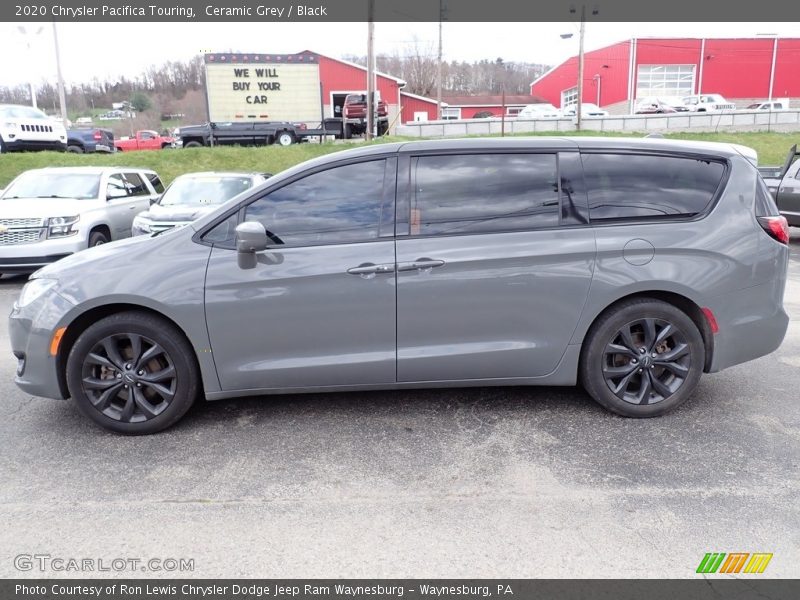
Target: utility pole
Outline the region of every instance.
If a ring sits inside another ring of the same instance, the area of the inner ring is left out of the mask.
[[[368,37],[367,60],[367,126],[365,136],[366,141],[372,140],[375,120],[375,112],[374,96],[375,92],[374,75],[374,0],[369,0],[368,9]]]
[[[444,8],[444,0],[439,0],[439,16],[438,39],[438,50],[437,73],[437,120],[442,120],[442,69],[443,47],[443,23],[445,6]]]
[[[33,58],[31,43],[31,37],[42,33],[43,29],[41,26],[34,30],[33,29],[29,31],[23,26],[18,26],[17,29],[26,39],[26,44],[28,53],[28,57],[27,57],[31,65],[35,62]],[[36,97],[35,85],[31,76],[29,82],[29,86],[31,98],[31,104],[33,108],[38,108]]]
[[[68,129],[68,123],[66,101],[64,84],[61,67],[60,56],[60,52],[57,31],[56,23],[54,20],[53,25],[53,31],[55,51],[57,74],[59,99],[61,108],[61,115],[63,124],[65,129]]]
[[[577,130],[581,131],[582,119],[583,80],[584,76],[584,47],[585,25],[585,5],[581,5],[581,17],[579,39],[579,59],[578,70],[577,93]]]
[[[576,125],[578,130],[581,130],[582,118],[582,108],[584,77],[584,45],[586,14],[586,4],[581,5],[580,22],[578,69],[577,94],[577,121]],[[596,7],[592,9],[591,15],[596,16],[599,12]],[[573,6],[569,12],[573,14],[576,12]]]

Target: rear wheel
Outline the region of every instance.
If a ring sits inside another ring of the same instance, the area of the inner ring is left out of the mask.
[[[72,153],[81,154],[85,152],[83,148],[81,146],[75,145],[68,145],[67,147],[67,151]]]
[[[199,391],[198,372],[191,346],[180,331],[167,321],[149,314],[138,312],[125,312],[107,317],[93,324],[77,338],[67,360],[67,382],[70,394],[80,410],[97,423],[108,429],[125,434],[149,434],[165,429],[179,420],[193,404]]]
[[[580,373],[582,383],[589,394],[605,408],[626,417],[651,417],[661,415],[685,402],[691,395],[699,382],[705,359],[704,343],[697,326],[684,312],[672,305],[655,299],[641,298],[623,302],[601,317],[590,329],[582,350]]]
[[[294,136],[290,132],[286,131],[281,131],[275,139],[276,143],[282,146],[291,146],[294,142]]]
[[[198,148],[203,146],[204,145],[199,142],[195,141],[191,141],[186,143],[182,146],[185,148]]]
[[[343,138],[346,139],[351,139],[353,134],[351,125],[348,123],[344,123],[343,128]]]

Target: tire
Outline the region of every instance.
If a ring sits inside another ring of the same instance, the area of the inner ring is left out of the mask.
[[[679,406],[691,396],[699,381],[705,361],[705,350],[702,336],[694,322],[681,310],[665,302],[649,298],[638,298],[622,302],[597,320],[589,330],[581,352],[580,377],[583,386],[593,399],[612,412],[627,417],[642,418],[659,416]]]
[[[384,135],[387,133],[388,129],[388,122],[378,122],[377,127],[377,134],[379,137]]]
[[[343,128],[343,138],[347,140],[351,139],[353,134],[352,133],[352,129],[350,124],[348,123],[344,123]]]
[[[293,135],[288,131],[282,131],[276,135],[275,139],[275,143],[281,146],[289,146],[293,144],[295,140]]]
[[[183,145],[184,148],[195,148],[204,147],[202,146],[204,145],[199,142],[195,141],[191,141]]]
[[[67,147],[67,151],[71,153],[82,154],[86,151],[82,147],[75,145],[68,145]]]
[[[69,393],[81,412],[103,427],[119,433],[137,435],[156,433],[176,423],[191,407],[199,392],[199,374],[192,348],[181,332],[168,321],[147,313],[131,311],[115,314],[98,321],[81,333],[71,350],[66,364],[66,376]]]
[[[7,151],[6,146],[1,137],[0,139],[0,154],[8,152]]]
[[[88,244],[90,248],[108,243],[110,241],[107,234],[104,232],[99,230],[95,230],[90,233]]]

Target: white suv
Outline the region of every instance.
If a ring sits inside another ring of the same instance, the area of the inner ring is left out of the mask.
[[[39,109],[28,106],[16,105],[0,105],[0,153],[13,150],[50,150],[65,151],[67,139],[66,131],[63,124],[52,119]]]
[[[702,94],[698,95],[693,95],[682,98],[683,104],[688,107],[691,112],[717,112],[734,110],[737,106],[732,102],[728,101],[719,94]]]
[[[19,272],[30,272],[66,256],[87,248],[130,236],[132,222],[136,214],[148,208],[164,189],[158,175],[153,171],[133,168],[89,167],[49,168],[26,171],[11,182],[0,197],[0,273]]]

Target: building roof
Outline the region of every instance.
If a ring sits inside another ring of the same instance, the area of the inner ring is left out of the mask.
[[[434,99],[414,94],[401,90],[401,95],[405,96],[421,101],[431,103],[435,105],[437,104],[437,101]],[[442,106],[448,106],[447,102],[442,101]]]
[[[484,106],[502,106],[503,102],[503,95],[470,95],[466,96],[448,96],[443,98],[451,107]],[[525,105],[545,101],[537,97],[529,95],[513,95],[507,94],[505,97],[505,105]]]

